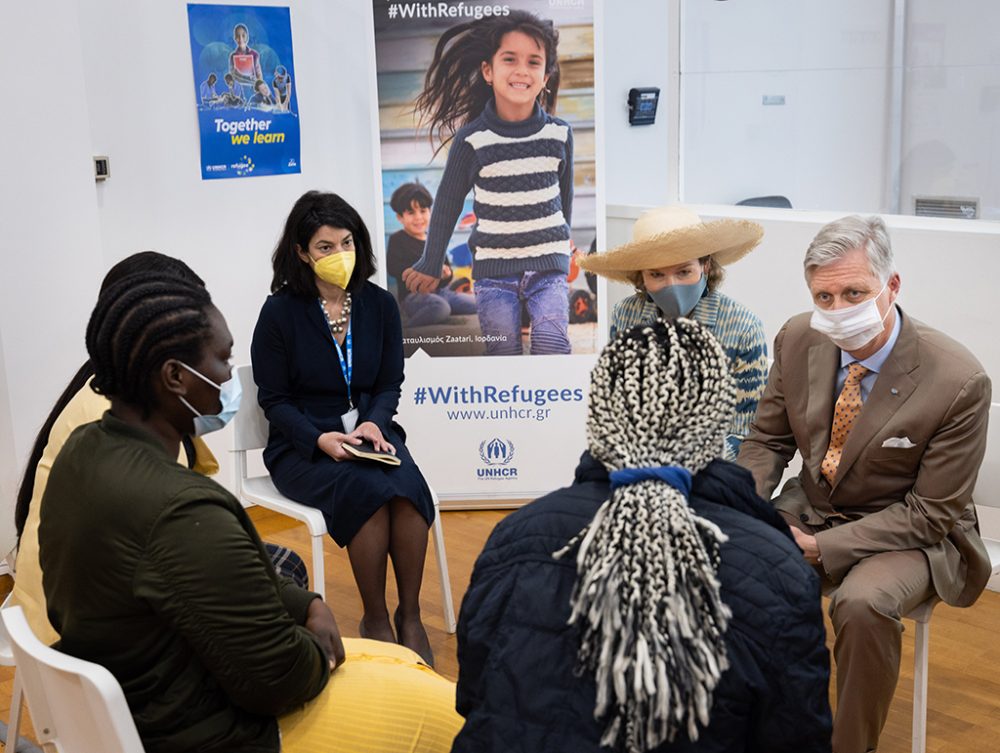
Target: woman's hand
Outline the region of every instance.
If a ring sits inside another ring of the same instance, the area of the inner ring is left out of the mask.
[[[345,442],[355,445],[360,444],[361,440],[356,436],[357,430],[351,434],[345,434],[340,432],[332,431],[321,434],[317,441],[317,446],[325,453],[336,461],[341,461],[350,459],[353,457],[342,447]]]
[[[318,640],[329,662],[331,672],[345,661],[345,651],[339,631],[333,615],[329,608],[321,598],[315,598],[310,602],[307,613],[305,626]]]
[[[436,290],[440,282],[440,278],[418,272],[411,267],[403,271],[402,276],[402,280],[410,292],[417,293],[430,293]]]
[[[390,443],[385,440],[381,431],[377,425],[370,421],[366,421],[359,424],[349,437],[354,438],[358,438],[366,440],[372,444],[377,452],[388,452],[395,455],[396,451],[394,447]]]

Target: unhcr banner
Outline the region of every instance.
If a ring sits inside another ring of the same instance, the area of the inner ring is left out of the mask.
[[[400,419],[410,435],[408,443],[431,482],[444,498],[514,498],[532,496],[568,483],[584,443],[586,388],[598,343],[598,280],[579,271],[576,259],[600,245],[603,219],[595,96],[595,16],[593,0],[513,0],[509,2],[387,2],[373,2],[378,100],[382,269],[400,307],[407,364]]]
[[[188,4],[188,16],[196,102],[201,141],[201,170],[203,179],[239,178],[300,172],[300,139],[289,11],[287,7]]]

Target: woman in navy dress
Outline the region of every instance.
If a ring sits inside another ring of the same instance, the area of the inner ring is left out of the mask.
[[[253,334],[251,356],[259,401],[271,425],[264,461],[278,490],[291,499],[323,511],[331,537],[341,546],[346,546],[363,603],[362,637],[401,643],[431,662],[431,651],[420,617],[419,596],[429,529],[435,513],[428,486],[405,446],[405,433],[394,421],[404,374],[400,313],[392,295],[367,280],[376,270],[369,234],[358,213],[337,195],[312,191],[302,196],[293,207],[272,258],[274,277]],[[363,439],[398,456],[401,466],[354,459],[343,445],[360,443]],[[385,598],[387,557],[392,559],[400,603],[390,624]]]

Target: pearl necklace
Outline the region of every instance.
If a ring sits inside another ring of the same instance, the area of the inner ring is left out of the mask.
[[[319,302],[325,319],[331,331],[336,334],[343,332],[346,324],[350,316],[352,304],[351,294],[348,291],[341,307],[341,315],[335,319],[332,319],[328,308],[330,304],[325,298],[320,297]]]

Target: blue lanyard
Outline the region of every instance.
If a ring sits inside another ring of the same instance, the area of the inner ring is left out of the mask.
[[[346,351],[346,359],[344,352],[331,331],[331,338],[336,349],[347,387],[349,404],[351,409],[353,409],[353,402],[351,394],[351,386],[353,363],[352,330],[352,320],[349,320],[345,339],[344,348]]]
[[[351,386],[353,363],[352,330],[353,319],[349,319],[346,334],[344,347],[346,350],[346,360],[344,353],[334,335],[332,329],[328,328],[334,345],[336,349],[348,391],[349,408],[354,409],[351,393]],[[322,299],[319,299],[320,308],[328,324],[329,324],[329,319],[326,314]]]

